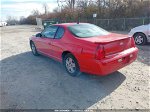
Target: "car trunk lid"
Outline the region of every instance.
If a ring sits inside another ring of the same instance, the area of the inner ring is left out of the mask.
[[[130,40],[132,39],[128,38],[123,39],[125,38],[118,40],[114,41],[104,44],[105,55],[109,55],[117,53],[125,50],[131,47],[131,41]]]
[[[108,35],[96,37],[86,38],[82,38],[86,41],[88,41],[96,44],[101,45],[104,47],[105,55],[109,55],[117,53],[129,48],[132,47],[131,40],[132,39],[127,36],[129,35],[124,35],[111,33]]]

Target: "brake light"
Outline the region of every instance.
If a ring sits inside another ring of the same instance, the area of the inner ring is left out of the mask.
[[[95,57],[95,58],[99,60],[105,58],[105,55],[104,46],[100,45],[99,44],[96,50]]]
[[[129,38],[131,39],[131,46],[134,47],[135,47],[135,42],[133,37]]]

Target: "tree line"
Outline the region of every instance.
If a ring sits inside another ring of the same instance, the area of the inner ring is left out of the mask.
[[[150,17],[150,0],[66,0],[66,4],[63,6],[58,7],[53,10],[53,12],[49,12],[49,8],[47,4],[45,2],[43,5],[44,13],[41,14],[37,9],[32,11],[30,15],[27,17],[26,18],[22,17],[20,19],[18,22],[20,24],[36,24],[36,18],[42,18],[43,20],[48,19],[52,19],[56,18],[59,20],[70,20],[74,21],[78,19],[78,18],[83,19],[91,19],[93,18],[93,14],[96,13],[98,19],[106,19],[125,18],[146,17]],[[11,21],[10,17],[8,20]]]

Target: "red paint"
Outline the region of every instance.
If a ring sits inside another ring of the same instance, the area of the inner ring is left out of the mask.
[[[137,57],[138,51],[137,47],[135,46],[133,38],[126,35],[117,34],[111,33],[109,35],[105,36],[94,37],[88,38],[80,38],[76,37],[69,31],[67,27],[70,25],[76,24],[74,23],[70,23],[68,24],[58,24],[55,26],[60,26],[64,28],[65,32],[62,38],[60,39],[39,38],[33,36],[31,39],[35,44],[37,48],[38,52],[39,52],[47,56],[55,59],[61,62],[62,62],[62,53],[66,51],[67,51],[73,54],[77,60],[80,68],[80,71],[98,75],[106,75],[116,71],[128,65],[134,61],[135,61]],[[122,59],[122,62],[118,62],[119,59]],[[130,57],[131,53],[133,56]]]

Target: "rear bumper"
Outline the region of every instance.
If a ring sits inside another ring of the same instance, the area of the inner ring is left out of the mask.
[[[90,64],[94,66],[95,67],[90,67],[87,72],[93,74],[104,76],[114,72],[130,64],[134,61],[136,60],[138,52],[138,48],[134,47],[135,48],[131,48],[117,54],[108,56],[105,59],[101,60],[96,60],[94,61],[93,59],[93,63]]]
[[[105,59],[100,62],[99,63],[100,69],[101,67],[100,71],[100,74],[105,75],[109,74],[110,73],[114,72],[130,64],[134,61],[136,60],[138,52],[138,50],[135,46],[135,48],[132,48],[124,51],[114,56],[111,56]]]

